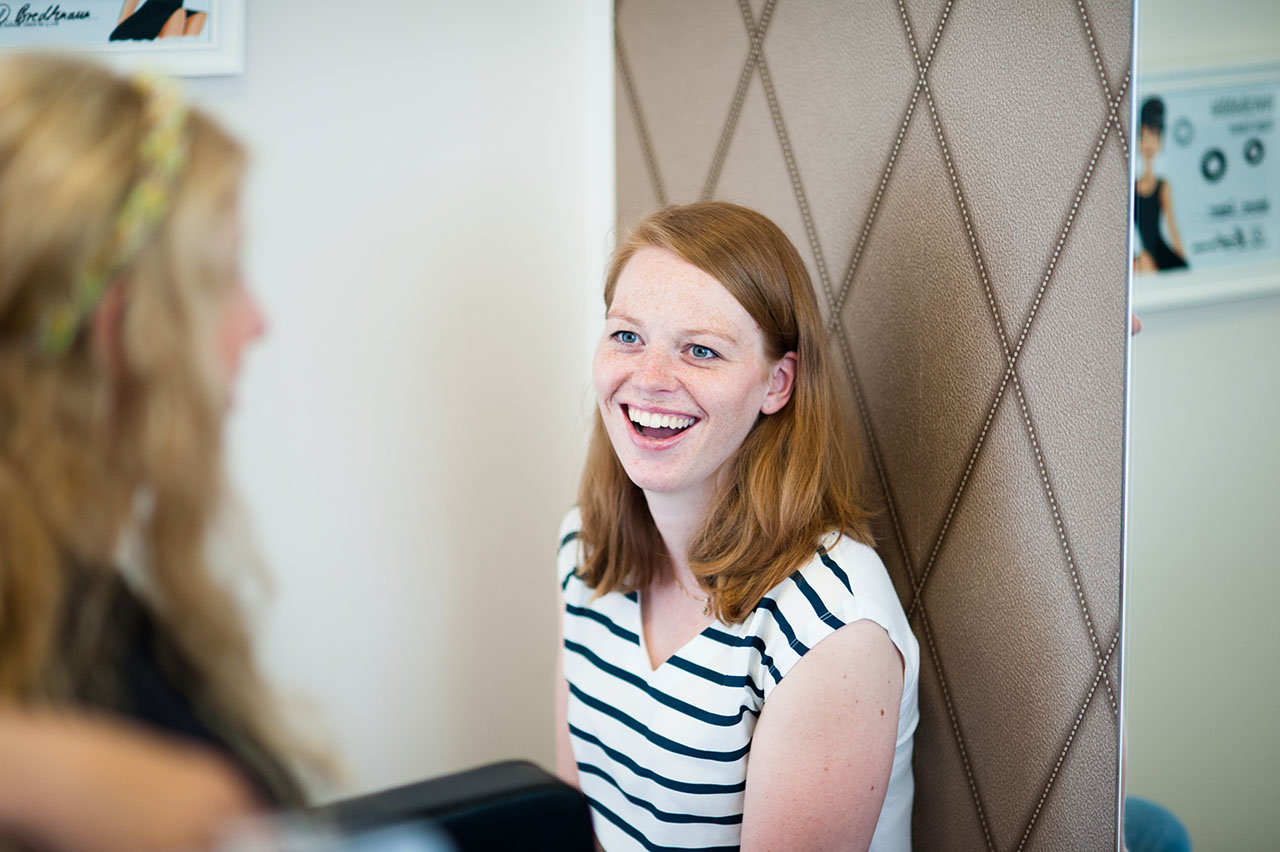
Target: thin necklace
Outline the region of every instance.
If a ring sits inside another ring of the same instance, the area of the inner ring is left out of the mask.
[[[709,614],[710,610],[710,598],[706,596],[697,596],[687,590],[681,581],[673,574],[673,580],[679,589],[685,596],[698,603],[702,604],[702,608],[701,612],[704,616]]]

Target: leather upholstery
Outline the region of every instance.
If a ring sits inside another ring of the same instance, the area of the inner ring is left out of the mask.
[[[922,644],[921,722],[916,741],[915,849],[1073,850],[1114,848],[1117,835],[1120,597],[1127,306],[1132,5],[1124,0],[958,2],[954,0],[627,0],[617,8],[617,152],[620,231],[662,204],[717,197],[760,209],[785,228],[805,258],[830,319],[832,346],[856,405],[868,481],[881,503],[878,545]]]

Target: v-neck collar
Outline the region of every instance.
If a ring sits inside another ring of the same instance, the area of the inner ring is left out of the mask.
[[[649,651],[644,627],[642,602],[645,593],[638,590],[634,594],[633,616],[635,632],[638,638],[638,647],[643,673],[647,676],[653,676],[667,668],[671,660],[677,657],[687,659],[686,651],[709,632],[714,629],[733,632],[733,628],[720,622],[718,618],[713,617],[711,621],[686,640],[669,655],[655,666]]]

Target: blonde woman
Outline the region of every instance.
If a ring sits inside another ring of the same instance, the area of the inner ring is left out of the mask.
[[[858,483],[858,454],[835,386],[816,300],[800,256],[778,228],[758,213],[726,203],[667,208],[644,220],[614,254],[605,283],[606,326],[592,365],[598,408],[577,506],[562,525],[559,567],[563,600],[557,735],[558,770],[591,801],[597,839],[605,850],[688,849],[909,851],[913,785],[911,757],[917,719],[918,648],[891,582],[871,545],[867,513]]]
[[[0,837],[44,847],[86,850],[198,848],[227,817],[300,801],[300,790],[281,760],[288,751],[254,664],[246,630],[231,595],[213,579],[204,556],[206,529],[222,498],[221,435],[242,352],[262,331],[263,320],[240,275],[237,206],[244,156],[238,145],[163,82],[120,79],[88,64],[51,58],[25,57],[0,61]],[[126,582],[114,557],[127,534],[141,543],[142,569]]]

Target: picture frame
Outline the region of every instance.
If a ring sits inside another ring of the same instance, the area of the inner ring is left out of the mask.
[[[1133,253],[1133,307],[1141,313],[1280,293],[1280,62],[1230,66],[1208,66],[1140,72],[1135,86],[1131,175],[1135,208],[1131,222]],[[1138,269],[1146,241],[1180,243],[1186,266],[1142,272]],[[1160,100],[1164,131],[1152,164],[1145,160],[1152,142],[1142,129],[1147,102]],[[1151,187],[1151,177],[1139,184],[1148,168],[1155,172],[1157,190],[1143,197],[1143,189]],[[1152,217],[1159,218],[1159,234],[1152,237]],[[1170,232],[1170,217],[1179,222]],[[1144,214],[1147,239],[1142,235]]]
[[[246,0],[59,0],[0,0],[0,50],[54,51],[90,56],[122,70],[149,70],[179,76],[237,75],[244,72]]]

